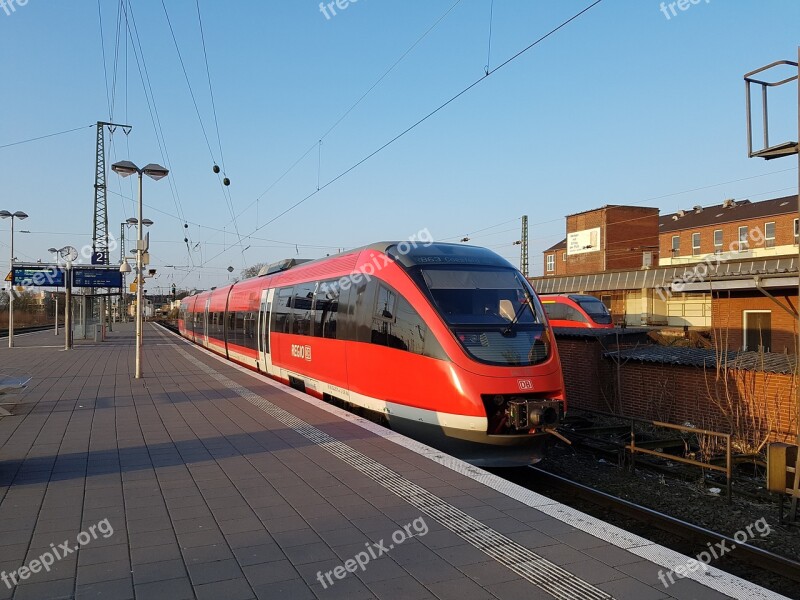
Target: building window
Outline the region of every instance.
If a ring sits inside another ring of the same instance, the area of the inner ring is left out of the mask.
[[[548,254],[546,257],[546,268],[547,272],[554,272],[555,256],[552,254]]]
[[[738,228],[739,252],[743,252],[747,251],[749,246],[748,241],[748,227],[743,226]]]
[[[775,247],[775,222],[769,222],[765,224],[765,248],[771,248]]]
[[[723,244],[723,230],[714,230],[714,243],[715,253],[721,253]]]
[[[798,219],[794,219],[793,225],[794,237],[794,243],[797,245],[800,238],[800,232],[799,228],[800,224]]]
[[[567,258],[567,256],[566,252],[562,254],[562,261],[565,262],[566,262]]]
[[[757,310],[749,311],[745,310],[743,313],[743,351],[771,352],[771,334],[772,330],[771,315],[771,311],[767,310]]]
[[[671,248],[673,256],[676,256],[680,254],[680,236],[672,236],[672,246]]]
[[[700,255],[700,249],[701,237],[700,233],[692,233],[692,256],[696,256]]]

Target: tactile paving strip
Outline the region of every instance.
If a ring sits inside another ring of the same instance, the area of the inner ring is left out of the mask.
[[[216,371],[177,346],[176,351],[204,372],[241,397],[375,481],[506,567],[553,597],[563,600],[588,600],[611,599],[610,595],[503,535],[383,465],[263,398]]]

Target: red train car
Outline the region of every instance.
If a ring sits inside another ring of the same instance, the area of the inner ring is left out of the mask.
[[[578,294],[567,294],[563,295],[542,295],[540,298],[552,327],[559,327],[606,329],[614,328],[612,316],[602,301],[590,295]]]
[[[273,265],[262,276],[184,299],[178,325],[183,336],[219,354],[329,402],[359,409],[387,423],[391,428],[481,466],[524,464],[538,459],[565,412],[564,386],[557,352],[543,308],[526,279],[509,263],[487,249],[455,244],[384,242],[303,264],[287,261]]]

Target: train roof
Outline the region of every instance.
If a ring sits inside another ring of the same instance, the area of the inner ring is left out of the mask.
[[[383,241],[348,250],[344,252],[308,261],[300,259],[285,259],[269,265],[262,269],[260,276],[282,272],[298,267],[312,267],[321,262],[347,255],[358,254],[365,250],[373,250],[386,254],[406,268],[417,266],[429,266],[433,264],[457,264],[494,266],[515,268],[509,262],[492,251],[482,247],[463,244],[401,240],[402,241]]]
[[[491,250],[481,247],[462,244],[412,241],[386,241],[378,242],[333,255],[312,260],[286,259],[264,266],[258,276],[232,285],[237,288],[265,276],[277,276],[301,267],[304,271],[319,266],[327,261],[358,255],[365,250],[372,250],[388,255],[397,263],[406,269],[419,266],[469,265],[482,266],[492,266],[506,268],[515,268],[512,264]],[[214,294],[233,286],[229,285],[199,293],[195,297],[207,294]]]
[[[404,267],[408,268],[418,266],[466,265],[485,266],[493,266],[507,268],[515,268],[508,261],[492,251],[482,247],[449,243],[433,243],[423,244],[406,241],[391,243],[391,246],[386,248],[385,252]]]

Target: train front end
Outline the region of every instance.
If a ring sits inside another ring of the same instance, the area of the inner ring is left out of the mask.
[[[547,446],[557,438],[556,429],[564,417],[566,406],[563,378],[556,345],[543,308],[527,280],[509,263],[491,251],[481,248],[451,244],[432,244],[392,258],[402,265],[426,297],[438,320],[436,333],[450,359],[451,398],[442,400],[444,414],[464,414],[464,421],[443,422],[428,432],[431,444],[479,466],[514,466],[539,461]],[[403,423],[397,430],[410,425],[417,437],[423,435],[418,424]]]

